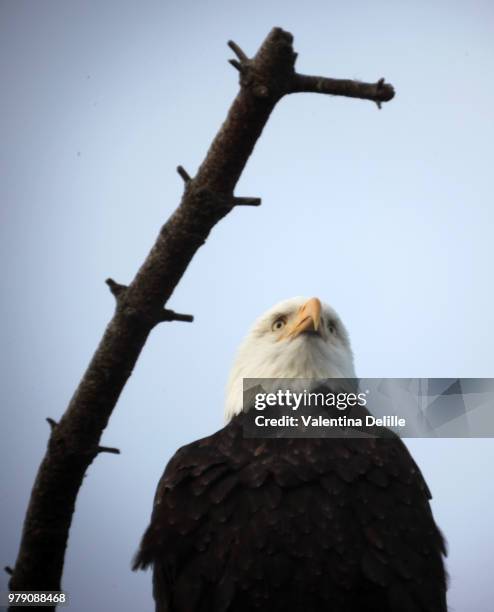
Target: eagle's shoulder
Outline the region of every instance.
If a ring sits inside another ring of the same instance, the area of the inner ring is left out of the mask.
[[[180,447],[168,462],[156,490],[150,524],[142,539],[140,547],[134,559],[133,569],[144,569],[161,557],[163,549],[170,550],[170,544],[177,539],[177,534],[182,536],[196,528],[207,509],[209,502],[206,503],[204,493],[210,488],[236,464],[233,451],[235,440],[239,435],[238,427],[233,424],[229,424],[213,434]]]
[[[187,444],[179,448],[168,462],[157,488],[157,495],[163,490],[172,489],[184,481],[194,479],[201,483],[203,474],[215,466],[235,462],[235,443],[241,433],[236,423],[230,423],[221,429],[210,435]]]

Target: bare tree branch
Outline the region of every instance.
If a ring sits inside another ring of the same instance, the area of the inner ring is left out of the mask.
[[[105,281],[114,297],[117,299],[127,290],[127,286],[116,283],[113,279],[109,278]]]
[[[326,94],[365,99],[379,103],[390,101],[395,95],[394,88],[389,84],[385,83],[383,78],[379,79],[376,83],[365,83],[353,80],[345,80],[299,74],[295,74],[290,93],[306,92]]]
[[[118,452],[99,445],[100,439],[125,384],[153,327],[163,320],[192,321],[191,315],[180,315],[164,308],[195,253],[205,242],[212,228],[237,204],[259,205],[259,198],[235,198],[233,190],[258,139],[275,105],[283,95],[300,91],[309,91],[384,101],[393,98],[393,89],[382,82],[371,84],[297,75],[294,70],[296,55],[292,49],[292,35],[276,27],[269,34],[252,60],[233,42],[228,43],[238,58],[234,64],[240,71],[240,89],[225,120],[196,175],[193,179],[181,167],[177,170],[186,183],[181,203],[162,228],[148,256],[128,288],[108,278],[107,283],[116,299],[115,312],[83,377],[59,423],[53,426],[46,453],[39,468],[27,510],[19,553],[9,587],[14,590],[60,590],[65,551],[77,494],[89,466],[98,452]]]
[[[247,55],[244,52],[235,42],[230,40],[227,44],[234,52],[238,58],[241,62],[246,62],[248,59]]]
[[[117,448],[101,446],[98,446],[96,450],[97,453],[105,453],[116,454],[120,454],[120,450]]]
[[[53,431],[56,426],[57,426],[57,422],[53,419],[49,417],[47,417],[46,420],[50,426],[51,430]]]
[[[178,166],[177,167],[177,171],[178,173],[184,181],[184,183],[187,183],[191,181],[191,177],[190,176],[184,168],[180,165]]]
[[[252,197],[237,197],[233,198],[233,205],[236,206],[257,206],[261,205],[262,200],[260,199],[262,198]]]
[[[231,59],[227,61],[240,72],[242,71],[242,65],[240,61],[233,59]]]
[[[177,313],[172,310],[164,309],[161,313],[158,322],[172,321],[193,322],[194,318],[192,315],[187,314],[183,314]]]

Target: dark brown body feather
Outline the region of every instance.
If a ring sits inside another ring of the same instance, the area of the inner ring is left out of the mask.
[[[154,567],[154,594],[159,612],[239,612],[255,610],[274,612],[292,610],[308,612],[445,612],[446,577],[443,564],[444,542],[430,511],[428,488],[412,458],[400,439],[244,439],[241,415],[215,434],[179,449],[169,463],[158,487],[151,523],[144,536],[133,569]]]

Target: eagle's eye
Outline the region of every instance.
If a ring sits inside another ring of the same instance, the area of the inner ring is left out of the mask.
[[[282,316],[276,319],[273,323],[271,328],[273,332],[278,331],[284,328],[286,324],[286,318]]]
[[[335,334],[336,332],[336,326],[334,322],[332,321],[328,321],[327,325],[328,329],[331,334]]]

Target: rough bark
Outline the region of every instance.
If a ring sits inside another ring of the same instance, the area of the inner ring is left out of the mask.
[[[238,58],[229,61],[240,73],[240,90],[195,177],[191,178],[181,166],[177,169],[186,184],[181,203],[162,228],[152,249],[130,285],[126,287],[108,278],[107,282],[116,300],[115,312],[92,359],[61,420],[57,423],[50,419],[51,432],[46,453],[39,468],[27,510],[19,553],[10,581],[11,590],[60,590],[66,545],[77,495],[88,467],[99,452],[119,452],[99,445],[100,439],[125,384],[153,327],[163,321],[191,321],[192,316],[178,314],[164,307],[197,250],[206,240],[212,228],[236,205],[259,205],[259,198],[234,198],[233,190],[275,104],[286,94],[304,91],[364,98],[379,104],[394,97],[393,88],[382,80],[372,84],[299,75],[294,70],[296,55],[292,49],[292,35],[276,27],[271,31],[254,57],[250,60],[234,42],[228,43]]]

